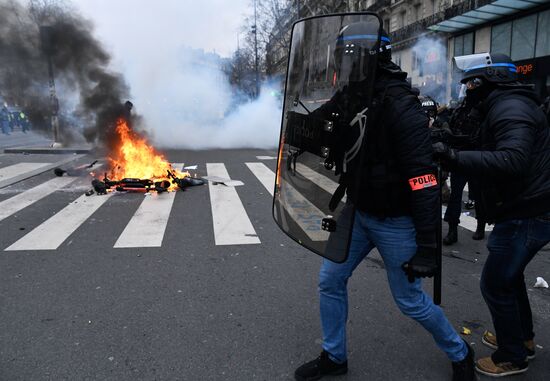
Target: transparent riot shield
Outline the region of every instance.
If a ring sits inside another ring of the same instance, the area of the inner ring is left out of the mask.
[[[380,46],[381,25],[378,16],[372,13],[355,13],[314,17],[298,21],[293,25],[285,92],[273,208],[273,215],[278,225],[286,234],[305,247],[318,254],[335,262],[346,261],[350,243],[354,217],[354,208],[348,195],[352,187],[360,182],[361,172],[352,168],[358,168],[364,154],[362,148],[368,127],[368,117],[372,94],[377,56]]]

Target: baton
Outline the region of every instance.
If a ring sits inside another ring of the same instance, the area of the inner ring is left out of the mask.
[[[440,161],[437,161],[437,180],[439,184],[438,216],[438,222],[436,232],[436,261],[437,267],[436,272],[434,277],[433,290],[433,300],[436,305],[441,305],[442,277],[442,220],[441,222],[442,214],[442,188],[443,184],[441,182],[442,174],[441,165]]]

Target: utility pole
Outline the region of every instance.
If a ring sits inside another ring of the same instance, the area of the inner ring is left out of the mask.
[[[59,118],[58,120],[59,102],[56,93],[54,72],[53,69],[53,59],[52,57],[55,52],[55,48],[52,39],[52,32],[51,27],[45,26],[41,26],[40,29],[41,42],[42,48],[46,56],[48,65],[49,84],[50,94],[51,123],[54,141],[53,146],[59,145]]]
[[[256,4],[257,0],[254,0],[254,20],[253,31],[254,35],[255,55],[255,79],[256,97],[258,97],[260,92],[259,75],[258,54],[257,33],[257,6]]]

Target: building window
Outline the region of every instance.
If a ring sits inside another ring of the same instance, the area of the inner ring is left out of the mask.
[[[383,22],[385,31],[388,33],[391,31],[390,28],[390,20],[389,18],[385,18]]]
[[[454,37],[454,56],[457,56],[473,54],[474,50],[474,33],[473,32],[462,35]]]
[[[474,52],[474,33],[472,32],[473,33],[469,33],[462,36],[463,38],[463,53],[466,55],[475,53]]]
[[[538,24],[538,29],[536,47],[536,56],[538,57],[550,55],[550,33],[547,32],[550,30],[550,10],[539,13]]]
[[[406,11],[402,11],[399,15],[399,28],[403,28],[405,25],[406,15]]]
[[[534,58],[535,48],[535,43],[537,28],[537,14],[528,16],[513,21],[512,32],[511,57],[513,61]]]
[[[422,19],[422,4],[419,3],[414,6],[415,18],[416,21],[420,21],[418,20]]]
[[[491,37],[491,52],[505,54],[510,56],[511,42],[512,22],[497,25],[492,28]]]

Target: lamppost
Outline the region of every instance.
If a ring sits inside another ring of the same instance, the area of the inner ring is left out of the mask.
[[[256,0],[254,0],[254,24],[252,28],[252,30],[254,34],[255,56],[255,94],[257,98],[259,95],[260,90],[259,85],[259,75],[258,54],[257,32],[257,9]]]
[[[59,118],[58,120],[59,102],[56,93],[54,72],[53,69],[53,62],[52,57],[56,51],[52,39],[52,28],[49,26],[41,26],[40,31],[41,43],[42,49],[46,56],[48,65],[50,100],[51,124],[54,141],[53,146],[57,146],[60,145],[59,140]]]

